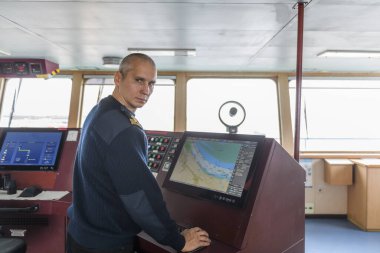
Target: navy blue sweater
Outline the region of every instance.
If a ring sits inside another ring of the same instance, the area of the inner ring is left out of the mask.
[[[161,244],[168,245],[179,251],[184,247],[185,241],[183,236],[177,232],[176,224],[169,215],[158,184],[146,164],[147,160],[147,140],[144,132],[137,124],[132,124],[130,119],[133,114],[129,111],[114,98],[110,96],[100,101],[98,105],[94,107],[87,117],[82,130],[81,137],[76,156],[73,181],[73,203],[67,212],[70,219],[68,233],[82,246],[93,249],[113,249],[133,243],[134,236],[142,230],[150,235]]]

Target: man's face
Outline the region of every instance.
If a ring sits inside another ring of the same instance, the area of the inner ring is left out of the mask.
[[[125,105],[130,111],[135,112],[137,108],[140,108],[145,105],[153,91],[154,85],[156,81],[157,75],[156,69],[149,62],[142,60],[138,59],[133,62],[133,68],[126,73],[117,72],[114,77],[115,83],[119,90],[120,94],[123,98]]]

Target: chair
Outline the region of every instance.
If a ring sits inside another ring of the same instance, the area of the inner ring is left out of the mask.
[[[20,238],[8,238],[0,237],[0,252],[3,253],[25,253],[26,251],[26,244],[24,240]]]

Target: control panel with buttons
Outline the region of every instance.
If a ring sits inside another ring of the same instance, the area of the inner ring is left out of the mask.
[[[147,162],[149,169],[153,172],[157,173],[162,170],[163,171],[168,171],[171,165],[176,149],[181,138],[183,133],[179,132],[154,131],[151,130],[146,130],[145,132],[147,136],[148,144],[148,162]]]

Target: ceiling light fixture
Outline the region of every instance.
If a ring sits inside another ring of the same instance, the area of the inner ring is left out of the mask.
[[[122,58],[118,57],[110,56],[106,56],[104,57],[103,58],[103,66],[107,68],[118,68],[122,60]]]
[[[0,50],[0,56],[1,54],[4,55],[9,56],[12,54],[3,50]]]
[[[323,52],[318,54],[317,56],[319,57],[332,58],[380,58],[380,51],[376,51],[348,50],[327,50]]]
[[[196,56],[196,50],[194,49],[182,49],[178,48],[176,49],[168,48],[170,49],[160,48],[128,48],[128,52],[131,53],[142,53],[146,54],[150,56]]]

